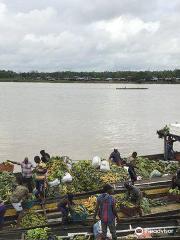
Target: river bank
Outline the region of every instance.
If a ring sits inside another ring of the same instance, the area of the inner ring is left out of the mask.
[[[21,83],[19,82],[26,83],[90,83],[107,84],[142,84],[156,84],[154,85],[162,84],[166,84],[164,85],[171,84],[169,85],[176,84],[180,84],[180,80],[179,82],[170,82],[160,81],[156,82],[150,81],[140,81],[142,80],[132,81],[108,80],[62,80],[54,80],[36,79],[30,79],[16,78],[12,79],[10,78],[6,79],[4,78],[0,78],[0,82],[16,82]]]

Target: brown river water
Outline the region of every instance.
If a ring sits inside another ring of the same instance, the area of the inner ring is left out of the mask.
[[[67,83],[63,84],[49,83],[0,83],[0,162],[8,159],[16,161],[21,161],[27,156],[31,161],[35,155],[38,155],[41,149],[45,149],[51,155],[67,156],[76,160],[91,159],[96,155],[107,159],[114,146],[118,148],[122,156],[128,156],[133,151],[137,151],[139,155],[159,153],[163,152],[163,141],[157,137],[156,131],[171,123],[180,122],[180,112],[179,108],[180,100],[180,85],[163,85],[103,84],[95,84]],[[116,90],[116,87],[148,87],[148,90]],[[175,143],[175,149],[180,151],[180,143]]]

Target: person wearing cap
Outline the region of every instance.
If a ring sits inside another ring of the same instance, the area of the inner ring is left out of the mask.
[[[102,240],[105,240],[107,235],[107,227],[109,227],[109,229],[112,235],[112,239],[115,240],[117,239],[117,236],[115,228],[115,217],[119,223],[119,219],[115,206],[115,200],[114,196],[110,195],[113,193],[113,187],[109,184],[105,184],[103,187],[103,191],[104,193],[99,195],[97,199],[97,205],[95,211],[94,217],[93,218],[95,223],[98,212],[100,212],[100,217],[102,229]]]
[[[35,168],[35,164],[29,161],[28,157],[25,157],[23,161],[21,162],[17,162],[9,160],[7,160],[7,161],[21,166],[22,176],[24,178],[21,180],[28,183],[28,188],[30,193],[32,193],[33,189],[33,176],[32,178],[33,172],[33,168]]]
[[[137,176],[135,171],[136,170],[134,169],[139,167],[135,166],[135,164],[137,157],[137,152],[133,152],[131,156],[127,159],[126,165],[129,167],[128,170],[132,183],[133,186],[134,184],[134,182],[137,181]]]
[[[126,196],[126,200],[129,200],[130,198],[130,201],[136,204],[136,207],[140,207],[141,202],[142,198],[142,194],[141,190],[137,187],[128,182],[126,182],[125,184],[124,182],[124,187],[127,191]],[[142,213],[141,211],[141,215],[142,217]]]
[[[177,173],[176,175],[172,177],[171,188],[174,189],[178,187],[178,190],[180,190],[180,168],[179,170],[178,168]]]
[[[4,223],[4,216],[7,209],[2,200],[0,196],[0,231],[3,231]]]
[[[112,160],[117,166],[121,166],[121,157],[119,152],[117,148],[114,148],[114,150],[110,155],[109,160],[111,160],[112,158]]]
[[[44,151],[46,150],[41,150],[40,153],[42,157],[41,156],[41,161],[45,163],[49,160],[47,159],[50,159],[50,155],[49,154]]]
[[[27,189],[28,183],[23,181],[22,182],[18,187],[17,187],[13,193],[10,198],[10,201],[15,210],[18,212],[18,217],[16,227],[17,228],[19,227],[21,220],[24,215],[24,213],[23,208],[21,203],[23,198],[25,197],[28,201],[29,197],[30,197],[28,187]]]

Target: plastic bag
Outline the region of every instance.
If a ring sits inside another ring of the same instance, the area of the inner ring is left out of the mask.
[[[64,183],[71,182],[72,180],[72,176],[68,173],[66,172],[64,177],[62,178],[61,182]]]
[[[101,158],[97,156],[93,158],[92,163],[92,168],[96,168],[100,167],[101,163]]]
[[[67,167],[71,172],[72,168],[72,165],[68,163],[67,162]]]
[[[151,172],[150,177],[151,178],[157,177],[161,177],[162,176],[161,172],[157,171],[159,170],[155,170]]]
[[[60,184],[60,181],[57,177],[54,181],[48,182],[48,185],[51,187],[56,186]]]
[[[101,221],[100,220],[95,224],[93,226],[93,232],[96,239],[100,233],[101,235],[102,233]],[[112,239],[112,235],[111,234],[109,228],[107,228],[107,238]]]
[[[102,161],[100,167],[100,171],[105,172],[109,172],[110,170],[110,166],[108,161]]]

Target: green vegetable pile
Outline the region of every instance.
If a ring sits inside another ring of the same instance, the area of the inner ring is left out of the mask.
[[[173,189],[171,189],[170,188],[169,193],[177,195],[180,195],[180,190],[177,188]]]
[[[16,187],[17,187],[16,178],[15,178],[13,173],[8,171],[0,171],[0,196],[2,199],[4,203],[8,203],[9,201],[9,199],[13,192]]]
[[[100,170],[92,168],[91,166],[91,162],[89,161],[80,161],[77,163],[73,163],[72,167],[73,179],[73,185],[76,191],[79,192],[83,192],[92,190],[96,190],[102,187],[103,183],[102,179],[100,177]]]
[[[29,240],[47,240],[48,238],[48,232],[52,229],[47,227],[46,227],[44,228],[40,228],[32,229],[27,231],[26,239]]]
[[[150,160],[147,158],[140,158],[140,157],[136,159],[136,163],[135,164],[138,168],[135,169],[137,176],[141,176],[143,178],[149,178],[150,174],[153,170],[157,170],[163,174],[172,174],[176,173],[177,170],[180,166],[180,164],[178,163],[171,163],[163,161],[156,161]]]
[[[70,172],[67,166],[67,163],[64,162],[63,157],[61,157],[55,156],[57,157],[52,157],[52,158],[48,160],[47,165],[47,169],[48,169],[47,171],[48,175],[47,180],[50,181],[54,181],[57,177],[60,181],[65,174],[65,172]]]
[[[26,213],[25,214],[22,219],[20,224],[20,228],[27,228],[31,227],[38,226],[46,224],[46,220],[44,216],[41,214],[37,214],[32,211],[30,211]]]

